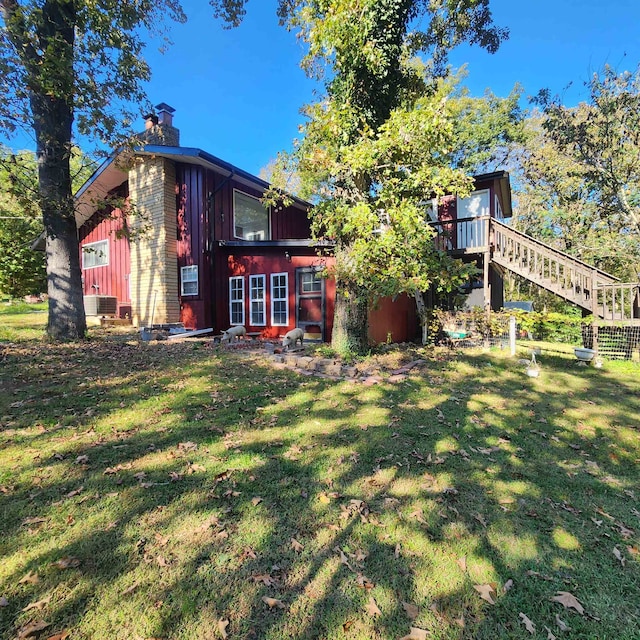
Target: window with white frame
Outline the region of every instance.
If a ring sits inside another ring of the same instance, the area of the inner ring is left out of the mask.
[[[94,267],[107,266],[109,263],[109,246],[108,239],[96,242],[88,243],[82,246],[82,255],[83,269],[96,268]]]
[[[234,233],[235,237],[246,240],[270,240],[269,210],[263,206],[259,199],[234,189]]]
[[[194,296],[198,295],[198,266],[196,265],[181,267],[181,296]]]
[[[244,325],[245,318],[244,313],[244,276],[229,277],[229,299],[230,321],[230,325]]]
[[[253,275],[249,277],[250,299],[250,324],[254,326],[266,326],[266,313],[265,309],[266,299],[266,279],[265,275]]]
[[[272,326],[286,326],[289,324],[288,309],[288,273],[278,273],[276,274],[271,274],[271,322]]]

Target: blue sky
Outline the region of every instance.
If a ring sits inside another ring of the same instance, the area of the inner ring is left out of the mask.
[[[276,0],[250,0],[244,23],[238,29],[224,30],[211,16],[211,10],[206,0],[182,0],[189,19],[185,25],[171,25],[173,45],[164,55],[152,43],[146,57],[153,68],[153,77],[147,88],[152,103],[166,102],[175,108],[174,124],[181,130],[181,145],[201,148],[256,175],[280,149],[289,148],[302,120],[299,111],[301,105],[313,99],[314,83],[306,78],[298,65],[303,51],[295,36],[278,26],[275,11]],[[489,88],[498,95],[507,95],[517,81],[523,85],[527,96],[545,87],[562,95],[567,105],[586,98],[583,82],[606,63],[619,70],[634,69],[640,61],[640,2],[633,0],[540,0],[532,2],[513,0],[491,0],[495,23],[510,28],[510,38],[494,56],[476,48],[463,46],[450,57],[455,67],[466,63],[468,67],[467,85],[475,96]]]

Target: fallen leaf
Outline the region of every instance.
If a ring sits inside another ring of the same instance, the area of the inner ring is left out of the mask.
[[[262,498],[258,496],[255,496],[251,501],[252,505],[255,506],[256,506],[262,502]]]
[[[568,624],[564,621],[556,614],[555,616],[555,620],[558,627],[561,631],[568,631],[571,629]]]
[[[402,604],[404,610],[408,617],[412,620],[418,617],[420,612],[419,608],[415,605],[403,601]]]
[[[474,585],[474,589],[479,593],[481,598],[493,605],[495,602],[492,597],[490,593],[495,593],[495,589],[489,584],[485,584],[481,585]]]
[[[520,618],[525,627],[532,635],[535,634],[536,630],[534,623],[523,613],[522,612],[518,614]]]
[[[291,538],[291,547],[294,551],[299,552],[303,551],[304,547],[301,543],[294,538]]]
[[[400,543],[397,543],[395,547],[394,553],[394,557],[395,559],[399,559],[401,550],[401,546]]]
[[[28,611],[32,609],[36,609],[40,610],[47,604],[48,604],[51,599],[51,595],[50,595],[38,601],[30,603],[25,607],[21,610],[24,612]]]
[[[36,621],[28,624],[18,630],[18,639],[20,640],[34,636],[44,629],[50,626],[50,623],[43,621]]]
[[[31,584],[38,584],[40,580],[38,574],[33,572],[28,572],[24,577],[19,580],[18,584],[30,583]]]
[[[340,560],[342,564],[352,571],[354,571],[354,570],[349,561],[347,557],[342,550],[338,548],[338,549],[340,556]]]
[[[375,587],[375,583],[362,574],[358,572],[356,579],[356,583],[361,587],[365,589],[369,590]]]
[[[457,563],[460,568],[465,573],[467,569],[466,556],[463,556],[457,560]]]
[[[229,620],[227,619],[220,619],[218,622],[217,627],[218,625],[218,630],[220,633],[223,639],[226,639],[228,636],[226,629],[229,624]]]
[[[367,602],[366,610],[369,615],[373,617],[377,616],[382,615],[382,613],[375,602],[373,596],[370,596],[368,603]]]
[[[0,596],[0,607],[4,607],[9,606],[9,602],[6,597],[2,596]]]
[[[330,503],[330,499],[325,493],[321,493],[318,497],[319,501],[324,504],[328,504]]]
[[[63,570],[65,569],[78,567],[81,563],[81,560],[75,557],[70,556],[66,556],[57,561],[52,564],[58,568]]]
[[[556,637],[549,628],[549,627],[546,626],[544,627],[547,632],[547,640],[557,640]]]
[[[280,600],[273,598],[265,596],[264,597],[263,595],[262,600],[265,604],[267,604],[270,609],[273,609],[273,607],[276,607],[280,609],[284,609],[285,607],[284,603]]]
[[[427,640],[427,631],[419,628],[411,627],[408,635],[402,637],[400,640]]]
[[[503,592],[506,593],[513,587],[513,583],[514,584],[512,579],[508,579],[503,586]]]
[[[584,609],[581,603],[577,599],[574,595],[569,592],[560,591],[554,596],[549,600],[562,604],[566,608],[572,608],[576,610],[580,615],[584,615]]]
[[[461,615],[460,617],[454,620],[454,621],[460,628],[464,629],[465,627],[465,620],[464,615]]]
[[[47,519],[48,518],[35,516],[36,517],[30,517],[26,518],[22,521],[22,525],[24,525],[39,524],[47,521]]]
[[[76,464],[87,464],[89,460],[88,456],[86,455],[81,455],[77,457],[75,461]]]
[[[81,486],[76,489],[71,491],[66,494],[65,495],[66,498],[70,498],[74,497],[78,495],[83,491],[84,488],[85,487]]]
[[[614,547],[613,552],[614,555],[618,560],[621,564],[622,567],[624,567],[626,563],[626,559],[625,558],[617,547]]]
[[[346,633],[351,627],[354,623],[354,621],[353,620],[349,620],[345,622],[344,622],[342,626],[344,632]]]

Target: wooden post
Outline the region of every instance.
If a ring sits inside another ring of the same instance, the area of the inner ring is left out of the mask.
[[[591,291],[592,303],[592,349],[597,352],[598,350],[598,324],[597,320],[598,318],[598,300],[597,277],[597,272],[595,268],[592,271]]]

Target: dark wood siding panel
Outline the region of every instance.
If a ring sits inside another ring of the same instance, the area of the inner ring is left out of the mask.
[[[83,284],[83,291],[85,295],[100,295],[115,296],[121,306],[130,304],[129,286],[130,266],[130,255],[128,238],[123,233],[124,218],[121,209],[116,209],[110,212],[98,212],[86,223],[79,229],[79,245]],[[109,249],[109,261],[107,265],[88,268],[83,267],[83,255],[82,247],[88,244],[101,241],[107,241]]]
[[[212,326],[211,256],[210,251],[208,207],[209,194],[213,192],[213,173],[199,166],[179,163],[176,167],[177,221],[177,256],[179,272],[182,267],[194,265],[198,266],[198,295],[180,296],[181,320],[189,328],[204,328]]]

